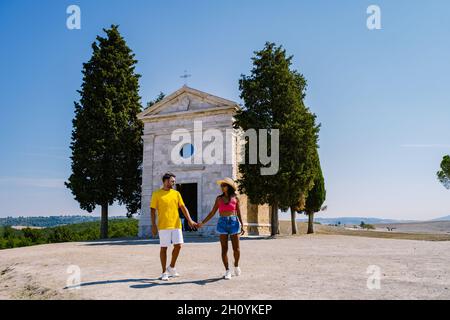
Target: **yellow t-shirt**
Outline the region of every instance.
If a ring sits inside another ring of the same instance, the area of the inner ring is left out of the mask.
[[[178,208],[184,204],[183,200],[180,193],[173,189],[167,190],[160,189],[152,193],[152,195],[150,207],[157,210],[157,226],[159,230],[172,229],[180,229],[182,228],[178,210]]]

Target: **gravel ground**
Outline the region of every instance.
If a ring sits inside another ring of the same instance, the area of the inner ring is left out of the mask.
[[[160,274],[159,251],[157,240],[124,240],[52,244],[4,250],[0,251],[0,299],[450,299],[450,241],[425,241],[371,238],[337,235],[318,235],[283,236],[277,239],[253,239],[243,238],[241,242],[241,262],[242,276],[222,281],[223,268],[220,258],[220,246],[216,239],[201,239],[189,238],[183,248],[176,266],[182,277],[163,282],[157,279]],[[70,270],[71,265],[79,266],[81,273],[81,285],[79,289],[66,288]],[[370,276],[376,276],[378,270],[381,278],[379,289],[369,289],[367,283]]]

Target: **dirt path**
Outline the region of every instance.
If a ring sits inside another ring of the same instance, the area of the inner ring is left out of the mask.
[[[241,263],[243,274],[228,281],[220,279],[223,273],[220,257],[219,243],[215,240],[206,240],[194,243],[192,239],[184,245],[177,268],[183,276],[165,283],[156,279],[160,275],[159,246],[155,240],[140,240],[53,244],[5,250],[0,251],[0,299],[18,298],[23,299],[450,299],[450,242],[440,242],[370,238],[335,235],[304,235],[296,237],[284,237],[274,240],[258,239],[241,241],[242,258]],[[69,265],[79,266],[81,273],[81,289],[66,289]],[[379,267],[381,276],[380,289],[368,289],[367,280],[370,274],[366,273],[370,264]]]

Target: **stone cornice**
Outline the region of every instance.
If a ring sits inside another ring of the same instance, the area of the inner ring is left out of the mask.
[[[168,169],[173,172],[180,171],[186,171],[201,170],[205,170],[206,166],[201,164],[182,164],[176,165],[175,164],[167,166]]]
[[[144,123],[154,122],[158,122],[162,120],[173,120],[181,118],[186,119],[199,117],[203,115],[210,115],[225,114],[230,113],[232,116],[237,110],[237,108],[228,106],[223,107],[217,107],[213,108],[203,109],[192,111],[184,111],[172,113],[157,115],[151,115],[147,116],[139,117]]]
[[[191,88],[187,86],[183,86],[183,87],[171,94],[152,106],[143,110],[143,111],[138,114],[138,118],[144,121],[148,118],[161,117],[165,116],[169,116],[169,114],[160,114],[160,111],[164,109],[166,106],[171,104],[174,100],[178,99],[184,95],[192,95],[198,97],[202,101],[208,102],[217,107],[201,110],[191,111],[187,111],[188,113],[192,112],[194,113],[198,111],[201,112],[208,111],[210,112],[215,109],[231,109],[235,111],[242,109],[236,102],[219,97],[196,89]],[[172,115],[183,114],[183,112],[176,112]]]

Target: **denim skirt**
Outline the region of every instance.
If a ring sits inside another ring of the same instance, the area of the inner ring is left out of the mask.
[[[237,216],[233,215],[234,216],[223,216],[219,217],[219,218],[216,230],[218,234],[225,234],[232,235],[237,234],[241,232],[241,228],[240,223]]]

